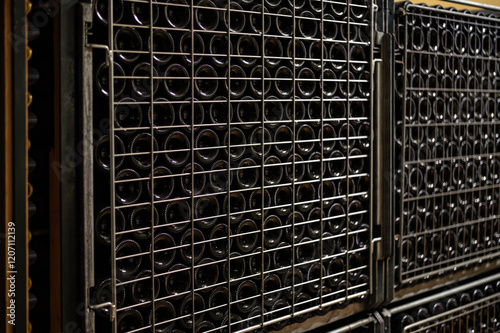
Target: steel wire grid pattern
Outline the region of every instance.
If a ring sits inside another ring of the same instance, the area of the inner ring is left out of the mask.
[[[106,185],[96,202],[96,237],[110,253],[111,260],[102,254],[102,271],[96,273],[96,304],[110,300],[118,307],[113,329],[118,332],[161,331],[223,332],[279,330],[289,324],[306,320],[312,314],[323,314],[334,308],[344,308],[353,302],[367,302],[371,286],[370,261],[371,220],[370,205],[372,82],[372,5],[364,1],[339,2],[306,0],[230,1],[113,1],[111,6],[97,0],[94,36],[103,39],[107,32],[114,65],[96,64],[96,127],[109,109],[111,135],[104,135],[96,146],[96,192]],[[105,327],[105,318],[96,326]]]
[[[397,144],[396,165],[397,172],[396,189],[396,232],[400,235],[396,273],[399,286],[427,279],[492,259],[500,254],[500,227],[499,223],[500,151],[499,121],[500,113],[500,83],[498,76],[500,69],[500,39],[498,35],[499,21],[497,17],[442,9],[404,3],[399,8],[397,19],[397,42],[400,62],[396,61],[396,116],[395,139]]]
[[[412,312],[408,312],[394,317],[392,325],[401,332],[500,332],[500,284],[489,284],[448,297],[414,309]]]

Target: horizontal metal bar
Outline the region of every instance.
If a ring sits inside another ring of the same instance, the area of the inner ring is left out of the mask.
[[[387,309],[391,315],[403,312],[409,311],[415,308],[456,294],[476,287],[481,285],[500,280],[500,273],[496,273],[487,277],[464,284],[459,286],[455,288],[435,293],[433,295],[409,302],[403,305],[392,308]]]

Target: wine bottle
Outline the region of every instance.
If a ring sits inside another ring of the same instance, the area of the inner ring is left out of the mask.
[[[293,73],[291,69],[287,66],[281,66],[276,70],[273,82],[277,95],[281,98],[286,98],[290,97],[294,90],[293,83]]]
[[[336,257],[332,259],[331,259],[328,264],[326,273],[328,273],[323,276],[329,276],[326,279],[327,284],[333,288],[337,288],[337,287],[345,276],[346,268],[345,264],[341,257]]]
[[[98,286],[94,292],[93,297],[94,304],[100,304],[113,301],[112,296],[112,279],[108,278],[101,281]],[[117,308],[122,308],[125,302],[126,292],[120,280],[116,279],[116,304]],[[100,315],[104,317],[109,317],[109,308],[105,307],[97,310],[96,312]]]
[[[210,255],[218,259],[226,257],[227,253],[228,243],[228,234],[229,230],[226,224],[221,223],[213,227],[210,233],[209,237],[208,248]],[[233,244],[232,243],[233,239],[230,239],[229,245]]]
[[[253,220],[249,219],[245,219],[238,224],[236,234],[235,240],[235,244],[238,250],[243,253],[247,253],[253,251],[257,244],[260,237],[260,231],[257,225]]]
[[[218,75],[214,68],[207,64],[203,64],[198,67],[195,73],[195,90],[198,97],[204,100],[212,99],[216,93],[218,89],[218,85],[219,79],[217,81]],[[210,1],[208,0],[202,0],[205,1]]]
[[[265,272],[270,269],[271,263],[271,256],[269,251],[263,251],[262,247],[258,247],[253,251],[251,256],[248,257],[248,263],[247,261],[248,269],[249,273],[255,277],[252,277],[256,280],[260,280],[261,276],[262,268]]]
[[[295,243],[299,242],[303,238],[306,228],[304,224],[305,219],[303,215],[298,211],[289,214],[287,218],[285,223],[286,227],[284,227],[286,240],[291,243],[293,242],[293,239],[295,239]]]
[[[108,25],[108,2],[104,0],[97,0],[94,7],[95,9],[96,15],[100,23],[106,26]],[[113,23],[119,23],[122,19],[124,15],[124,5],[123,0],[113,0]]]
[[[242,35],[238,40],[236,47],[238,58],[237,58],[240,64],[245,67],[251,67],[255,65],[257,61],[260,56],[260,49],[256,39],[252,36],[246,35]]]
[[[230,301],[231,302],[232,298],[226,286],[217,286],[211,293],[208,300],[208,311],[209,309],[208,315],[212,320],[217,321],[222,320],[227,313],[227,309]]]
[[[157,5],[156,0],[152,0],[152,3],[146,4],[148,3],[134,2],[130,3],[130,9],[132,16],[136,22],[138,24],[143,26],[154,25],[157,21],[159,17],[159,10]]]
[[[165,134],[169,132],[171,128],[175,121],[175,112],[173,106],[167,99],[161,97],[155,99],[153,105],[149,107],[148,112],[148,117],[149,125],[154,127],[155,133],[160,134]]]
[[[234,305],[237,311],[241,313],[248,313],[254,308],[257,303],[257,298],[259,297],[259,293],[258,288],[255,282],[251,279],[247,279],[240,283],[236,289]]]
[[[202,0],[198,2],[197,6],[201,6],[196,8],[195,7],[194,18],[196,23],[200,29],[205,30],[211,31],[216,29],[219,21],[219,12],[216,8],[216,5],[212,1],[208,0]]]
[[[195,139],[195,155],[201,163],[210,163],[214,161],[217,157],[218,153],[218,148],[220,144],[218,136],[213,130],[209,129],[202,129],[197,135]]]
[[[179,316],[182,316],[180,323],[183,327],[187,329],[191,329],[198,326],[203,320],[205,313],[205,302],[203,297],[198,293],[193,294],[189,293],[184,298],[181,304],[179,311]],[[193,317],[193,303],[194,305],[194,311],[195,315]]]
[[[242,158],[245,152],[246,148],[246,137],[243,131],[236,127],[231,127],[230,131],[225,134],[223,141],[223,146],[229,146],[229,151],[230,157],[232,161],[237,161]],[[225,149],[226,157],[228,153],[228,149]]]
[[[96,218],[95,227],[95,232],[97,240],[103,244],[108,245],[111,243],[111,209],[109,206],[102,209],[98,214]],[[116,232],[120,232],[125,230],[125,217],[122,211],[118,209],[115,209],[115,241],[119,241],[123,235],[119,234],[116,234]]]
[[[260,33],[268,34],[271,27],[271,16],[267,13],[269,13],[268,9],[260,4],[255,4],[251,9],[249,20],[251,30],[255,33]],[[261,22],[263,18],[264,22]]]
[[[306,288],[310,293],[315,294],[320,290],[323,283],[322,277],[326,277],[326,270],[324,266],[319,263],[313,263],[309,268],[307,272],[307,275],[306,280],[310,283],[306,284]]]
[[[315,140],[316,140],[315,133],[312,127],[307,124],[303,124],[297,129],[296,136],[296,148],[299,153],[303,155],[307,155],[311,153],[314,148]]]
[[[180,39],[180,51],[185,54],[181,57],[185,64],[189,66],[193,63],[197,65],[201,62],[203,58],[202,54],[206,53],[205,52],[205,44],[203,39],[199,33],[195,32],[185,32]]]
[[[283,56],[283,47],[281,42],[279,38],[273,37],[267,37],[264,41],[264,54],[266,66],[270,68],[275,67],[279,65]]]
[[[151,208],[149,204],[148,206],[138,206],[134,208],[130,216],[130,229],[134,231],[132,234],[133,237],[139,240],[150,239],[153,226],[158,224],[159,219],[159,215],[156,207]]]
[[[138,180],[133,180],[140,178],[139,174],[135,171],[131,169],[122,169],[116,176],[116,194],[116,200],[117,204],[124,205],[128,205],[133,204],[137,202],[141,196],[142,192],[142,182]]]
[[[166,223],[166,228],[169,232],[174,233],[178,233],[182,232],[187,228],[190,223],[191,213],[191,208],[187,200],[176,200],[168,203],[165,212],[164,216]]]
[[[323,220],[325,216],[324,212],[319,207],[315,207],[310,211],[307,219],[309,222],[307,225],[307,231],[309,236],[313,239],[317,239],[320,237],[321,233],[321,225],[324,224],[324,220]]]
[[[109,96],[109,86],[111,83],[109,77],[109,67],[103,61],[97,68],[95,79],[96,85],[99,92],[103,97],[108,98]],[[114,97],[117,97],[121,95],[125,89],[125,85],[126,81],[120,77],[125,76],[125,72],[122,67],[117,62],[113,62],[113,72],[114,78],[112,83],[113,85],[113,89]]]
[[[216,284],[219,279],[219,268],[216,262],[211,258],[203,258],[197,265],[194,272],[195,278],[195,286],[199,291],[203,292],[207,292],[212,290],[214,285]]]
[[[260,175],[259,168],[255,160],[248,158],[244,158],[246,159],[241,160],[238,165],[237,174],[236,181],[237,179],[237,185],[241,188],[253,188],[256,184],[259,178],[259,173]]]
[[[218,67],[226,67],[228,63],[228,53],[233,55],[233,48],[232,44],[228,39],[226,34],[213,34],[209,42],[209,49],[211,56],[210,58],[214,65]],[[231,2],[231,8],[236,5],[239,6],[236,2]],[[232,18],[231,22],[232,24],[234,20]],[[244,20],[245,15],[242,15]]]
[[[269,71],[265,66],[264,69],[264,78],[263,80],[262,65],[253,66],[249,76],[250,80],[250,85],[249,85],[253,95],[258,99],[263,94],[268,95],[271,88],[271,82],[268,80],[272,77]]]
[[[285,125],[280,125],[276,130],[274,134],[274,148],[277,155],[281,157],[287,157],[293,149],[293,144],[292,142],[293,138],[293,134],[292,130],[289,126]],[[499,168],[498,170],[500,170],[500,166]]]
[[[155,276],[154,279],[154,294],[153,291],[153,283],[150,270],[141,270],[134,278],[134,282],[130,285],[130,289],[132,300],[136,303],[141,303],[145,302],[150,301],[158,297],[160,290],[160,281],[159,277]]]
[[[158,151],[158,144],[156,138],[152,137],[150,133],[143,132],[136,135],[132,140],[129,146],[130,158],[131,162],[134,167],[138,169],[145,170],[151,168],[151,164],[156,162],[158,155],[153,153]]]
[[[174,63],[174,64],[169,65],[165,71],[164,87],[169,97],[174,100],[180,100],[186,97],[187,93],[189,92],[190,86],[189,74],[185,67],[179,64]]]
[[[269,274],[264,277],[263,288],[264,305],[268,307],[271,306],[280,298],[282,285],[280,278],[275,274]]]
[[[199,229],[195,228],[191,230],[187,230],[181,238],[179,245],[179,251],[180,259],[186,264],[191,266],[192,262],[196,263],[203,257],[205,249],[205,238],[203,233]],[[194,241],[194,246],[192,242],[192,241]]]
[[[130,239],[126,239],[121,242],[117,245],[115,250],[117,274],[119,278],[125,279],[134,276],[140,268],[142,260],[141,249],[138,243]]]
[[[265,157],[268,155],[271,148],[270,142],[272,142],[272,138],[271,133],[266,127],[259,126],[254,129],[250,135],[250,151],[252,155],[255,159],[260,159],[264,156]],[[261,146],[264,144],[264,147]]]
[[[96,145],[95,151],[95,155],[96,163],[99,169],[105,171],[110,171],[110,139],[109,135],[105,135],[100,137]],[[122,141],[119,136],[115,135],[114,140],[115,147],[114,154],[121,154],[125,153],[125,147]],[[122,165],[124,160],[124,156],[115,156],[115,170],[120,169]]]
[[[237,284],[241,282],[245,276],[246,268],[246,264],[245,257],[241,256],[241,254],[237,252],[231,252],[229,259],[230,263],[228,266],[228,261],[225,261],[223,267],[223,276],[225,281],[229,281],[233,285]]]
[[[173,28],[178,28],[180,29],[185,28],[189,25],[191,18],[191,12],[190,8],[188,4],[185,0],[170,0],[166,5],[164,10],[167,21]]]
[[[236,115],[240,126],[245,129],[249,129],[255,126],[259,121],[260,116],[259,103],[261,102],[249,96],[245,96],[237,105],[236,110]]]
[[[296,263],[307,263],[316,258],[317,256],[317,241],[313,241],[310,237],[303,237],[299,242],[295,244],[295,247]]]
[[[304,278],[303,274],[301,270],[297,268],[289,268],[282,276],[282,283],[284,290],[284,294],[289,301],[296,295],[300,294],[302,290]]]
[[[197,199],[196,198],[194,211],[195,215],[195,222],[198,227],[205,229],[210,228],[217,222],[219,213],[219,203],[216,197],[212,196],[205,196]]]
[[[303,67],[298,73],[296,81],[297,83],[297,89],[300,94],[305,98],[309,98],[313,96],[315,92],[316,88],[316,84],[317,78],[313,71],[307,67]]]
[[[330,48],[329,55],[329,59],[335,60],[334,61],[330,63],[334,71],[338,72],[342,72],[345,68],[347,59],[347,51],[344,45],[340,43],[333,43],[331,47]]]
[[[172,194],[174,190],[174,179],[171,172],[168,168],[161,166],[155,168],[153,174],[154,174],[153,185],[153,189],[151,183],[151,175],[148,177],[150,178],[147,182],[147,187],[149,196],[152,197],[152,192],[154,192],[154,200],[165,200],[169,198]]]
[[[206,181],[206,176],[205,172],[203,168],[200,164],[196,163],[193,164],[189,163],[184,168],[182,171],[183,176],[180,179],[181,190],[188,196],[194,195],[198,195],[205,189]]]
[[[153,59],[155,63],[162,65],[169,63],[172,58],[175,47],[174,40],[172,36],[167,30],[163,29],[153,29],[152,39],[151,36],[148,40],[148,48],[150,52],[153,52]]]
[[[138,310],[134,308],[130,308],[119,313],[116,325],[119,332],[126,332],[135,330],[143,327],[144,321],[142,314]]]
[[[304,183],[297,186],[296,192],[296,200],[295,204],[301,212],[309,212],[312,207],[313,207],[314,203],[313,201],[316,199],[317,195],[316,190],[311,183]]]
[[[224,16],[223,20],[226,31],[228,27],[229,15],[229,10],[231,13],[230,30],[236,32],[243,32],[246,24],[246,16],[243,9],[239,3],[235,1],[231,1],[229,9],[224,12]]]
[[[281,242],[278,246],[273,253],[273,267],[277,269],[280,269],[280,273],[281,272],[286,268],[290,267],[292,263],[293,250],[290,244],[286,242]]]
[[[293,23],[292,19],[293,15],[291,10],[289,8],[285,7],[281,7],[278,11],[278,15],[276,16],[276,20],[275,25],[279,34],[283,36],[290,36],[292,35]]]
[[[191,269],[180,263],[176,263],[170,268],[165,276],[165,282],[164,284],[166,293],[173,299],[177,299],[182,298],[191,287]]]
[[[240,221],[243,217],[243,212],[245,212],[247,203],[244,195],[240,192],[231,192],[228,198],[227,194],[224,199],[223,208],[223,212],[227,215],[229,210],[230,215],[229,218],[231,224],[234,224]]]
[[[267,216],[269,212],[269,208],[271,205],[271,197],[269,192],[267,189],[261,190],[263,189],[258,189],[253,191],[250,195],[249,201],[249,205],[250,215],[255,219],[261,219],[262,215]]]
[[[171,332],[175,325],[176,311],[175,306],[170,302],[165,300],[161,300],[163,301],[156,302],[154,308],[155,314],[154,312],[155,323],[154,327],[154,331],[162,333]],[[151,309],[149,316],[149,325],[153,325],[153,312]]]
[[[231,65],[231,67],[225,72],[224,77],[229,78],[225,82],[225,88],[226,92],[230,91],[231,97],[235,99],[238,99],[242,97],[246,90],[247,85],[246,74],[242,67],[235,65]],[[230,89],[228,86],[228,81],[230,82]],[[240,58],[243,59],[249,59],[245,58]]]
[[[298,26],[300,35],[306,38],[313,38],[316,36],[318,29],[318,25],[314,15],[309,11],[302,11],[299,15]]]
[[[151,63],[143,62],[138,64],[134,67],[130,76],[135,77],[131,80],[132,86],[132,96],[140,100],[151,98],[151,94],[155,95],[156,91],[158,90],[159,84],[158,73],[155,67]]]
[[[281,162],[279,158],[275,156],[270,156],[265,159],[264,166],[264,171],[263,175],[265,184],[268,185],[275,185],[279,184],[283,175],[283,167],[280,165],[273,166],[276,164],[281,164]]]
[[[174,238],[169,234],[165,233],[161,233],[156,235],[154,239],[154,248],[150,243],[149,250],[150,252],[154,251],[154,265],[155,271],[163,271],[169,267],[174,261],[176,253],[176,244]],[[149,258],[151,262],[151,255]]]
[[[114,35],[114,46],[117,51],[122,50],[126,52],[118,52],[118,60],[126,64],[131,64],[136,62],[139,58],[143,43],[142,39],[139,33],[135,28],[129,27],[120,27]]]

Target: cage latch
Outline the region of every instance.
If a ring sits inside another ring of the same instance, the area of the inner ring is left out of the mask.
[[[109,302],[104,302],[106,303],[103,303],[95,305],[89,305],[89,309],[95,311],[99,309],[105,308],[109,307],[110,311],[110,321],[114,321],[114,320],[116,316],[116,307],[113,303]]]
[[[93,34],[90,30],[92,27],[92,22],[86,21],[84,23],[84,37],[83,35],[84,40],[84,44],[86,48],[104,49],[106,54],[105,59],[105,63],[107,68],[113,60],[113,55],[108,45],[89,43],[87,38]]]

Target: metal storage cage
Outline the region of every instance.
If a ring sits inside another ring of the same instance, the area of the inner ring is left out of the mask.
[[[366,0],[346,2],[305,0],[259,1],[127,1],[98,1],[84,8],[84,107],[85,151],[84,172],[94,175],[85,185],[87,305],[99,315],[87,317],[87,327],[98,331],[137,332],[145,329],[236,332],[278,330],[286,327],[298,331],[310,328],[311,323],[327,323],[367,309],[381,300],[374,285],[382,256],[375,246],[380,240],[380,228],[375,226],[372,206],[374,87],[374,60],[382,53],[374,40],[375,8],[383,9]]]
[[[396,332],[498,332],[500,328],[500,274],[496,273],[471,283],[445,290],[431,296],[389,309],[382,312],[385,316],[388,330]]]
[[[498,204],[500,165],[498,117],[499,90],[498,79],[500,47],[498,36],[499,18],[494,14],[474,13],[406,3],[396,4],[395,24],[397,45],[395,68],[395,105],[394,136],[396,144],[394,161],[397,172],[395,185],[396,197],[395,211],[396,255],[395,272],[396,298],[406,297],[417,291],[438,286],[453,279],[462,279],[498,266],[500,251],[500,225],[498,221],[499,208]]]

